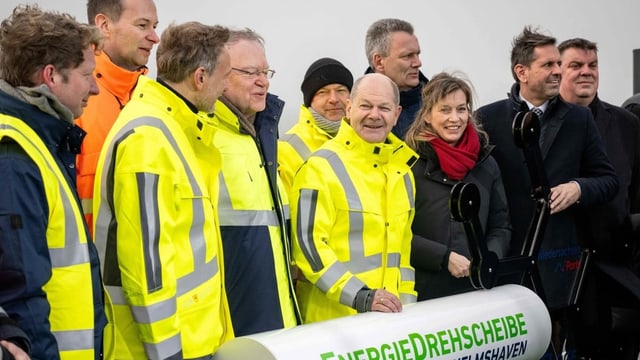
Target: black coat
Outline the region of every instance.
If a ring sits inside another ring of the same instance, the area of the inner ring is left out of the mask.
[[[551,187],[574,180],[581,186],[581,196],[578,203],[559,213],[550,216],[538,255],[540,272],[549,308],[560,308],[569,305],[574,281],[583,248],[577,234],[577,208],[605,203],[613,198],[618,188],[618,181],[614,170],[608,159],[591,113],[588,108],[566,103],[558,96],[551,100],[542,118],[546,125],[544,144],[542,154],[545,170]],[[493,154],[501,169],[513,227],[511,255],[519,255],[530,222],[533,216],[534,204],[531,200],[531,183],[522,150],[515,145],[512,135],[512,120],[519,111],[528,111],[527,105],[519,99],[519,84],[514,84],[508,98],[482,107],[476,113],[496,148]]]
[[[617,174],[620,186],[614,198],[605,204],[595,206],[584,211],[581,229],[587,246],[593,250],[593,258],[598,270],[603,271],[615,283],[621,284],[635,295],[636,299],[640,299],[640,278],[637,272],[638,260],[630,249],[636,249],[640,240],[638,231],[634,234],[632,224],[640,219],[640,120],[628,111],[600,100],[597,96],[593,102],[589,105],[609,158]],[[615,287],[607,290],[601,292],[614,293]]]
[[[634,242],[632,242],[633,268],[636,275],[640,277],[640,191],[632,198],[631,211],[631,220],[634,231],[633,236]],[[640,119],[640,93],[633,96],[623,103],[622,107],[630,112]],[[637,184],[640,180],[637,177],[632,181]]]
[[[416,185],[416,212],[412,227],[414,237],[412,242],[411,263],[415,270],[415,288],[418,294],[418,301],[446,296],[473,290],[468,277],[456,278],[451,275],[447,266],[450,252],[454,251],[470,259],[470,254],[467,237],[462,223],[456,221],[451,218],[448,203],[451,189],[458,181],[448,179],[441,170],[437,156],[429,143],[421,142],[418,151],[420,158],[412,168]],[[483,145],[476,166],[459,182],[472,183],[477,185],[481,198],[478,216],[484,232],[488,247],[501,258],[508,252],[511,237],[511,228],[505,194],[499,168],[494,158],[490,154],[492,147]]]

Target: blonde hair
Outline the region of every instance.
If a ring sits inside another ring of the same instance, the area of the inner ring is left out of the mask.
[[[474,110],[474,96],[471,84],[462,73],[453,73],[441,72],[433,77],[424,87],[421,94],[422,100],[422,105],[413,122],[405,135],[405,141],[412,149],[416,150],[420,141],[427,141],[423,134],[426,132],[434,133],[432,127],[424,119],[438,102],[453,92],[460,90],[465,94],[469,116],[468,124],[474,127],[481,139],[485,141],[488,139],[488,135],[482,130],[480,125],[475,118],[473,114]]]

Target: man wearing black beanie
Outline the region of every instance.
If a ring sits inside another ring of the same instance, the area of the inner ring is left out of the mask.
[[[311,153],[321,146],[324,142],[334,137],[337,132],[345,114],[345,108],[353,83],[353,77],[350,71],[340,62],[331,58],[320,58],[311,64],[305,74],[301,87],[304,102],[300,109],[299,120],[280,140],[278,148],[279,173],[287,191],[291,187],[294,176],[298,169]]]

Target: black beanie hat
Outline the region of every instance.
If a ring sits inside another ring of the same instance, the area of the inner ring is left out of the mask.
[[[336,60],[331,58],[321,58],[312,63],[305,74],[301,87],[303,94],[304,105],[308,108],[317,90],[327,85],[336,83],[344,85],[351,91],[353,83],[353,77],[351,73],[343,64]]]

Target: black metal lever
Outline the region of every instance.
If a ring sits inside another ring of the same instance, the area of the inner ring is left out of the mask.
[[[509,274],[518,274],[520,278],[520,283],[527,286],[537,293],[544,301],[545,297],[537,267],[537,257],[549,214],[549,199],[550,189],[543,163],[541,152],[538,143],[540,128],[539,120],[536,114],[532,112],[519,112],[514,118],[512,126],[512,133],[515,144],[523,150],[530,176],[532,189],[532,197],[535,203],[535,211],[530,223],[520,255],[498,259],[496,254],[488,249],[482,227],[478,217],[478,212],[480,208],[480,196],[477,186],[471,183],[458,183],[451,189],[449,205],[451,216],[455,220],[463,223],[467,237],[472,258],[470,268],[470,278],[472,285],[476,288],[489,289],[496,285],[498,277]]]

